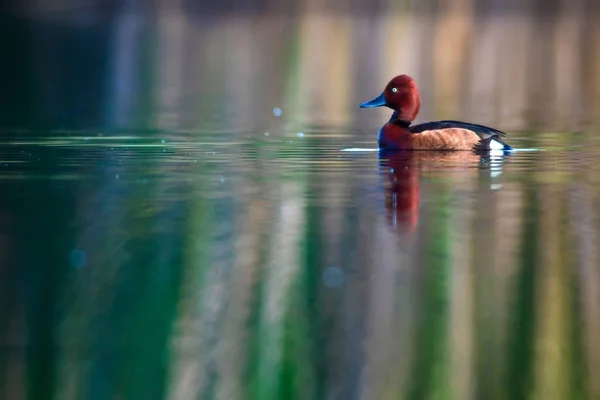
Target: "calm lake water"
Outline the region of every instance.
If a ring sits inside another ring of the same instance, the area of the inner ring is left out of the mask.
[[[163,16],[124,11],[107,18],[79,8],[74,16],[47,3],[38,15],[0,21],[1,43],[12,56],[0,64],[0,396],[4,399],[541,399],[600,399],[600,225],[600,56],[600,26],[582,4],[570,14],[543,18],[482,16],[463,7],[447,14],[366,14],[360,17],[325,13],[216,17],[174,8]],[[421,122],[433,119],[459,119],[491,125],[508,132],[507,142],[521,151],[508,155],[477,156],[467,152],[377,153],[375,149],[377,131],[389,114],[384,110],[360,110],[357,105],[378,95],[389,78],[401,72],[415,75],[423,96]]]
[[[511,135],[514,146],[539,149],[483,158],[469,153],[416,152],[387,155],[374,152],[344,152],[339,149],[372,146],[374,138],[309,131],[302,134],[273,133],[260,139],[223,140],[216,134],[197,135],[198,141],[172,132],[112,136],[81,132],[55,132],[41,140],[22,134],[2,144],[0,158],[0,279],[1,389],[7,398],[132,398],[138,399],[258,398],[529,398],[530,393],[550,392],[562,398],[592,398],[597,385],[593,372],[600,358],[600,323],[598,282],[600,142],[592,135],[540,134],[536,140]]]

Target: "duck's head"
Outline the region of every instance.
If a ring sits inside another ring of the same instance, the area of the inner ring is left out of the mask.
[[[402,121],[411,122],[417,117],[420,107],[420,98],[417,86],[413,78],[407,75],[400,75],[393,78],[386,86],[382,94],[374,99],[360,105],[361,108],[369,108],[385,106],[390,108],[397,113],[396,118]]]

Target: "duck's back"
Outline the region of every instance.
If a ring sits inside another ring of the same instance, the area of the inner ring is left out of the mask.
[[[408,127],[408,130],[412,133],[422,133],[426,131],[453,129],[462,129],[474,132],[481,139],[487,139],[491,137],[496,137],[500,138],[506,136],[505,132],[489,127],[482,125],[452,120],[443,120],[441,121],[436,121],[424,123]]]

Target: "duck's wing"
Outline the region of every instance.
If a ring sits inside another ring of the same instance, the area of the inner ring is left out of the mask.
[[[483,125],[475,124],[452,120],[444,120],[440,121],[429,122],[411,126],[407,129],[412,133],[420,133],[426,131],[453,128],[467,129],[474,132],[482,139],[486,139],[491,137],[498,138],[506,136],[505,132],[489,127]]]

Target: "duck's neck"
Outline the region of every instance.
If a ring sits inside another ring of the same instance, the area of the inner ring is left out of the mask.
[[[400,118],[400,114],[398,111],[394,111],[391,117],[389,122],[396,125],[406,128],[408,128],[410,125],[412,121],[410,121],[404,120]]]

